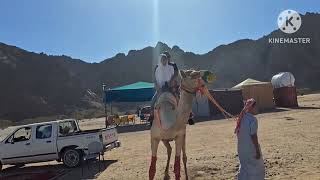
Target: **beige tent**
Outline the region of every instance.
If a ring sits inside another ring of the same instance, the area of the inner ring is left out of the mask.
[[[233,87],[233,89],[242,89],[243,86],[248,85],[253,85],[262,84],[266,82],[263,82],[249,78],[244,81]]]
[[[233,89],[240,89],[242,90],[242,94],[244,101],[245,99],[254,98],[257,102],[258,111],[259,110],[271,109],[275,107],[275,105],[273,99],[273,87],[271,83],[272,82],[263,82],[252,79],[248,78],[250,79],[248,79],[233,87]]]

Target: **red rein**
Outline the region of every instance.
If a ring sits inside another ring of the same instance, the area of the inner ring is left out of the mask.
[[[234,131],[235,134],[238,134],[240,130],[240,127],[241,121],[243,118],[245,113],[252,109],[253,108],[253,104],[257,103],[256,102],[253,98],[249,99],[245,102],[245,103],[244,107],[239,115],[236,120],[237,124],[236,122],[236,127]]]

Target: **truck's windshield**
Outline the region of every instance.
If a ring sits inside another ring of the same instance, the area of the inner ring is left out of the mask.
[[[59,136],[64,136],[70,134],[71,134],[78,131],[78,129],[75,121],[62,121],[64,122],[60,122],[59,125]]]
[[[18,128],[16,127],[9,127],[5,129],[0,131],[0,142],[1,142],[9,135],[15,130]]]

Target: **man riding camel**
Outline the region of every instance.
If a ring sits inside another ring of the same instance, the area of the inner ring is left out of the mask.
[[[171,88],[172,92],[178,99],[180,95],[179,85],[180,85],[178,81],[179,70],[175,62],[171,61],[171,56],[169,52],[167,51],[163,52],[163,54],[165,54],[167,56],[168,60],[168,64],[173,66],[174,68],[174,75],[172,77],[171,83],[172,81]],[[193,119],[194,116],[192,112],[191,112],[188,120],[188,124],[190,125],[194,125],[195,123]]]
[[[154,106],[157,100],[161,93],[165,91],[170,91],[171,93],[172,85],[176,84],[173,82],[176,78],[174,77],[178,75],[178,72],[175,73],[175,67],[177,70],[176,66],[171,63],[169,63],[169,60],[166,54],[162,53],[160,56],[160,60],[158,64],[155,68],[154,73],[154,83],[156,91],[151,101],[151,115],[149,119],[150,123],[152,124],[153,117],[153,112]]]
[[[175,62],[172,62],[170,53],[167,50],[160,55],[160,60],[159,64],[155,67],[154,74],[154,81],[156,92],[151,101],[151,114],[149,120],[149,121],[152,126],[152,122],[154,118],[153,109],[154,109],[154,105],[156,102],[162,91],[168,91],[172,93],[178,100],[179,98],[179,84],[178,80],[179,70]],[[191,112],[188,122],[191,125],[195,124],[194,123],[193,119],[193,115]]]
[[[171,65],[174,69],[174,73],[170,80],[171,84],[172,92],[173,94],[178,96],[179,92],[178,94],[178,89],[179,85],[178,81],[177,77],[178,79],[179,70],[176,64],[176,63],[171,61],[171,56],[169,52],[167,51],[163,52],[163,54],[165,54],[168,60],[168,65]]]

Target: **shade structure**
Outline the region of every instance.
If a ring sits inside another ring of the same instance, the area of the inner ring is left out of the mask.
[[[152,98],[155,92],[153,83],[143,82],[138,82],[136,83],[135,83],[111,89],[108,89],[104,91],[105,95],[104,101],[105,103],[112,102],[141,102],[150,101]]]
[[[219,104],[228,112],[234,115],[235,115],[239,114],[243,107],[243,101],[242,90],[238,89],[216,89],[212,90],[209,90],[210,93]],[[197,93],[192,105],[192,111],[195,116],[200,117],[214,117],[218,115],[222,115],[221,111],[210,101],[209,101],[207,97],[198,93]]]
[[[210,90],[211,95],[215,98],[222,107],[228,112],[234,115],[235,115],[239,114],[243,107],[243,101],[242,90],[236,89],[216,89],[214,90]],[[216,106],[209,102],[210,114],[211,116],[215,116],[221,114],[221,112]]]

